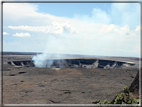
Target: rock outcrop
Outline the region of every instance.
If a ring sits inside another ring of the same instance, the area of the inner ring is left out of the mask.
[[[136,76],[132,82],[129,88],[130,92],[131,92],[136,95],[139,95],[139,71]]]

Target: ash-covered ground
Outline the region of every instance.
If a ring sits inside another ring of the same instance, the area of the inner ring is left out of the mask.
[[[40,68],[33,66],[21,65],[17,65],[8,63],[8,62],[15,61],[22,61],[31,60],[31,59],[33,55],[10,55],[4,54],[3,57],[3,103],[6,104],[91,104],[95,99],[99,99],[103,102],[106,98],[108,101],[112,101],[114,99],[115,95],[120,93],[125,86],[130,86],[136,75],[139,71],[139,59],[130,57],[125,58],[119,57],[106,57],[100,58],[98,59],[108,60],[112,60],[115,62],[119,60],[120,61],[125,61],[132,62],[135,64],[131,66],[129,66],[104,69],[100,67],[94,67],[96,68],[90,67],[89,69],[84,67],[71,67],[64,67],[60,69],[46,68]],[[138,95],[134,95],[135,98],[138,98]],[[91,59],[95,59],[93,58],[88,58]]]

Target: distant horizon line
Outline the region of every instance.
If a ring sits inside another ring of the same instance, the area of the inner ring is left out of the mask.
[[[102,57],[131,57],[142,58],[140,55],[140,57],[136,56],[120,56],[112,55],[114,56],[110,55],[105,56],[107,55],[90,55],[84,54],[80,54],[66,53],[46,53],[49,54],[56,54],[69,55],[73,55],[86,56],[95,56],[99,57],[97,56]],[[37,53],[41,54],[44,52],[24,52],[10,51],[1,51],[4,53],[32,53],[39,54]]]

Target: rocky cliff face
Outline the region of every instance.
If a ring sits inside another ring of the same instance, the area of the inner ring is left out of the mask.
[[[108,60],[96,59],[60,59],[56,60],[52,60],[53,64],[52,62],[51,68],[85,68],[89,69],[90,68],[97,68],[110,69],[127,67],[134,65],[135,64],[119,61]],[[29,61],[15,61],[7,62],[8,64],[16,66],[26,66],[33,67],[35,66],[33,62],[34,61],[27,60]],[[51,60],[47,60],[47,68],[48,66],[48,61],[52,61]]]
[[[132,92],[134,94],[139,95],[139,71],[136,76],[132,82],[129,88],[130,92]]]

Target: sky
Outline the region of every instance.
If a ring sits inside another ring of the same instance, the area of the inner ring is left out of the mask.
[[[3,52],[38,52],[49,53],[72,54],[91,55],[110,56],[123,56],[140,57],[140,3],[3,3]]]

